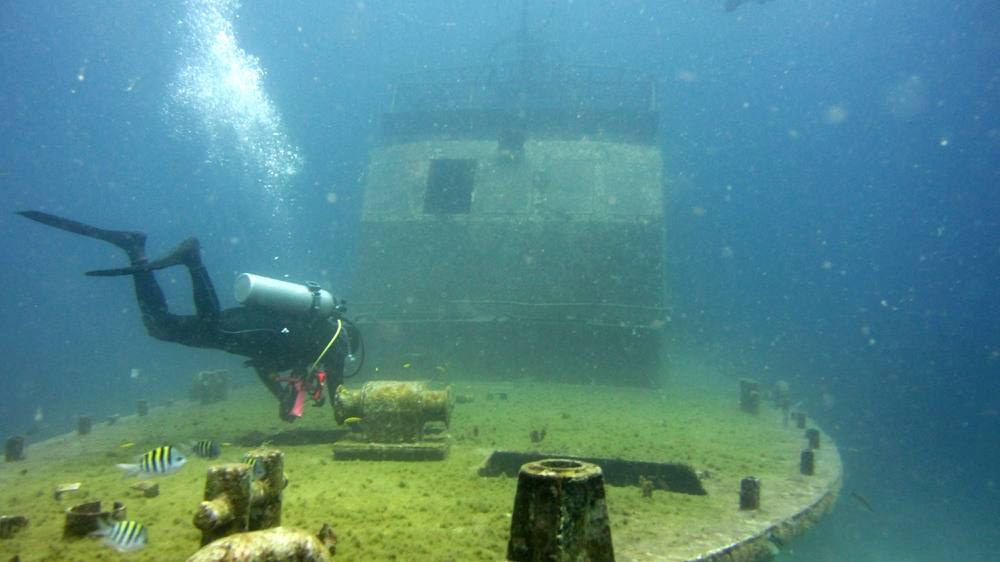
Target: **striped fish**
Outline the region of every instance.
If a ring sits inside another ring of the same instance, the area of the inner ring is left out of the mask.
[[[252,472],[251,477],[253,481],[259,480],[261,478],[265,475],[265,470],[262,462],[261,462],[259,457],[253,456],[248,453],[244,457],[242,461],[243,463],[252,467]]]
[[[104,521],[98,520],[99,525],[99,529],[91,533],[92,536],[103,536],[105,545],[112,547],[121,552],[129,552],[141,549],[147,545],[149,541],[146,528],[139,523],[134,521],[118,521],[112,526],[107,525]]]
[[[142,479],[158,476],[167,476],[175,473],[180,470],[186,461],[185,457],[173,447],[163,446],[152,450],[139,457],[137,464],[117,464],[118,468],[124,471],[123,480],[135,475]]]
[[[200,440],[193,444],[193,452],[201,458],[212,459],[219,457],[222,453],[221,448],[218,444],[211,440]]]

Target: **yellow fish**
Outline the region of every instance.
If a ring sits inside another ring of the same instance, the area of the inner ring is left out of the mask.
[[[408,363],[403,365],[403,368],[409,368],[411,365]]]
[[[131,447],[135,445],[133,442],[129,442],[121,445],[120,444],[120,448],[127,448]]]
[[[361,418],[357,417],[352,417],[345,419],[345,423],[350,424],[359,423],[362,421]]]
[[[445,368],[439,365],[436,368],[442,372],[443,373],[447,372],[446,371]]]

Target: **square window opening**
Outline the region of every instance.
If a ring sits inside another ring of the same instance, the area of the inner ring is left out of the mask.
[[[431,163],[428,179],[424,205],[424,213],[431,214],[466,214],[470,212],[477,160],[473,159],[433,159]]]

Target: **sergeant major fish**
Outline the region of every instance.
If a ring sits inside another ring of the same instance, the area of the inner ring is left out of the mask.
[[[201,458],[214,459],[220,456],[222,452],[220,445],[214,441],[205,439],[194,442],[188,444],[189,450]]]
[[[149,451],[138,458],[136,464],[116,464],[118,468],[124,471],[123,480],[135,475],[142,479],[158,476],[167,476],[178,472],[186,462],[186,458],[173,447],[163,446]]]
[[[98,520],[99,529],[91,533],[91,536],[103,536],[106,545],[114,548],[120,552],[129,552],[141,549],[147,545],[149,541],[147,529],[139,523],[134,521],[118,521],[110,526],[102,520]]]
[[[263,464],[258,456],[253,456],[248,453],[243,457],[242,463],[252,467],[252,472],[251,477],[253,481],[261,479],[265,474],[265,470]]]

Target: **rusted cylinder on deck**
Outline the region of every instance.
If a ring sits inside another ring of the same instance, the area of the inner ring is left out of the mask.
[[[140,416],[147,416],[149,412],[149,402],[146,400],[137,400],[137,414]]]
[[[378,443],[414,443],[422,440],[423,427],[426,422],[439,421],[448,426],[453,405],[450,387],[442,391],[428,391],[422,381],[370,381],[359,391],[348,390],[343,386],[338,387],[334,397],[335,419],[339,425],[351,418],[360,418],[365,440]]]
[[[5,449],[5,461],[8,462],[20,461],[25,459],[24,452],[24,436],[11,436],[6,440]]]
[[[791,412],[791,416],[794,421],[795,419],[796,428],[800,429],[804,429],[806,427],[807,415],[805,412],[798,411],[800,412]]]
[[[511,535],[508,543],[507,560],[517,562],[588,560],[592,562],[613,562],[614,555],[605,495],[603,474],[599,466],[575,460],[561,459],[548,459],[523,465],[520,471],[511,524]]]

